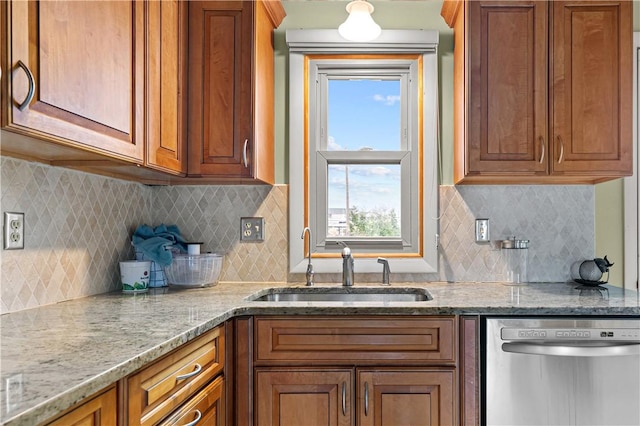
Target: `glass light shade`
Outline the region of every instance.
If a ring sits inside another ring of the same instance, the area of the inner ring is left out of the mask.
[[[378,37],[381,33],[381,28],[373,19],[371,14],[374,10],[373,6],[365,0],[356,0],[349,3],[346,8],[349,15],[345,21],[339,26],[338,31],[341,36],[348,40],[358,42],[365,42],[370,41]]]

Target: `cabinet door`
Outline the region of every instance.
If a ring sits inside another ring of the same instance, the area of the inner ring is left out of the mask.
[[[169,419],[160,423],[160,426],[190,425],[225,426],[224,405],[224,380],[221,375],[213,381],[176,411]]]
[[[53,422],[48,424],[48,426],[65,426],[72,425],[95,426],[112,426],[117,424],[117,403],[116,390],[115,387],[102,394],[86,402]]]
[[[269,369],[257,369],[256,374],[256,421],[259,426],[345,426],[353,424],[352,403],[352,370],[292,369],[273,370]]]
[[[632,168],[631,84],[632,80],[631,48],[632,44],[632,1],[579,1],[563,2],[552,2],[552,86],[553,148],[552,169],[554,173],[587,173],[591,175],[622,176],[631,174]]]
[[[472,1],[468,2],[469,86],[469,114],[466,168],[467,176],[501,173],[515,176],[521,174],[547,174],[547,47],[547,2],[532,1]]]
[[[17,1],[8,3],[11,42],[10,71],[6,73],[11,78],[10,91],[11,106],[7,125],[17,130],[54,140],[62,144],[77,146],[114,157],[141,162],[143,157],[144,120],[143,116],[144,92],[144,3],[140,1]]]
[[[187,2],[175,0],[149,0],[147,4],[148,26],[147,49],[147,82],[148,86],[146,103],[147,113],[147,147],[145,164],[149,167],[178,174],[186,173],[187,160],[186,155],[186,109],[187,21]]]
[[[189,8],[189,143],[189,159],[188,174],[192,176],[250,177],[248,145],[253,140],[252,127],[252,95],[251,78],[253,70],[252,63],[253,7],[252,2],[236,1],[189,1]]]
[[[430,425],[452,425],[456,423],[455,406],[455,375],[454,370],[440,370],[410,369],[406,368],[401,370],[382,369],[378,370],[361,370],[357,371],[358,385],[358,422],[358,426],[407,426]]]

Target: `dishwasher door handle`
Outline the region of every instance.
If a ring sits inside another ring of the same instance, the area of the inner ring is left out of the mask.
[[[640,355],[640,344],[634,343],[629,344],[611,343],[604,345],[596,345],[564,344],[559,345],[546,343],[517,342],[502,343],[502,350],[505,352],[536,355],[566,356],[589,357],[629,356],[636,356]]]

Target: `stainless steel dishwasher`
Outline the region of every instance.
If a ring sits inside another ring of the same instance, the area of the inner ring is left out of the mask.
[[[640,425],[640,318],[595,318],[585,319],[532,317],[528,318],[486,318],[483,339],[483,420],[486,425],[551,425],[555,426],[574,425],[594,425],[601,426]]]

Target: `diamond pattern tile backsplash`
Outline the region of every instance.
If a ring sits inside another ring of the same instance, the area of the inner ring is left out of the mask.
[[[1,211],[25,212],[25,250],[1,250],[1,283],[0,312],[5,313],[100,293],[117,290],[119,281],[118,262],[133,256],[129,237],[138,223],[150,221],[152,190],[146,186],[5,157],[1,157]]]
[[[6,313],[119,289],[118,260],[134,258],[129,239],[138,225],[176,224],[188,240],[203,242],[202,250],[225,254],[221,281],[304,281],[304,276],[288,274],[288,189],[287,185],[265,186],[195,186],[153,187],[0,156],[2,211],[24,212],[26,227],[25,250],[1,250],[0,313]],[[414,282],[434,280],[461,281],[504,281],[501,252],[492,245],[476,244],[474,240],[475,218],[490,218],[491,240],[498,240],[514,236],[529,240],[529,281],[563,281],[569,278],[569,269],[574,260],[593,257],[595,240],[594,203],[595,195],[593,186],[440,186],[440,214],[439,274],[391,274],[392,282]],[[265,241],[256,243],[242,243],[239,239],[240,217],[262,216],[265,222]],[[380,274],[356,274],[356,282],[377,282]],[[340,275],[318,275],[316,281],[339,282]]]

